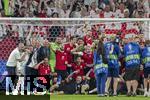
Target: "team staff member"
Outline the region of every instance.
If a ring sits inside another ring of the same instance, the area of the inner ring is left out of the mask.
[[[145,43],[145,47],[142,51],[142,62],[144,66],[144,96],[150,96],[150,40],[147,40]],[[149,84],[149,89],[148,87]]]
[[[102,40],[101,38],[98,44],[97,50],[94,51],[94,71],[96,79],[96,84],[98,96],[104,96],[105,92],[105,84],[107,77],[108,69],[107,60],[105,56],[105,50],[104,45]]]
[[[30,56],[31,52],[33,51],[33,47],[30,45],[28,46],[26,46],[24,51],[21,55],[21,57],[25,55],[24,60],[20,62],[18,60],[17,64],[16,75],[18,76],[16,88],[13,93],[14,95],[18,95],[19,93],[20,92],[21,95],[24,95],[24,85],[25,77],[24,76],[26,75],[25,72],[26,69],[25,68]],[[18,90],[20,90],[20,84],[21,86],[21,91]],[[26,52],[26,56],[25,54]]]
[[[14,49],[11,53],[6,64],[8,73],[8,76],[12,78],[11,79],[10,81],[7,77],[6,80],[6,95],[9,95],[9,84],[11,81],[12,79],[13,84],[15,82],[16,78],[16,70],[18,60],[19,62],[23,61],[26,55],[26,53],[24,53],[24,54],[21,58],[21,54],[24,50],[24,43],[19,43],[17,48]],[[11,90],[14,91],[14,90],[15,89]]]
[[[43,42],[43,44],[39,49],[37,52],[37,63],[41,62],[41,61],[45,59],[43,58],[48,58],[49,60],[50,56],[50,53],[49,42],[46,38]]]
[[[124,77],[126,82],[127,88],[127,96],[132,96],[130,95],[136,96],[136,92],[138,84],[139,77],[140,61],[140,53],[141,55],[140,47],[135,41],[134,43],[134,38],[135,37],[132,36],[128,37],[128,39],[127,44],[125,44],[123,49],[124,53],[125,61],[125,75]],[[133,92],[131,92],[131,88],[133,88]]]
[[[37,60],[38,51],[40,47],[40,41],[36,40],[32,42],[33,47],[33,51],[30,56],[29,61],[28,63],[27,61],[26,74],[27,76],[34,75],[32,76],[37,76],[38,74],[38,70],[34,69],[34,66],[39,63]]]
[[[108,95],[108,90],[111,84],[112,79],[113,81],[113,96],[116,96],[117,94],[118,79],[119,75],[119,65],[120,67],[119,63],[120,49],[118,44],[114,42],[114,40],[115,39],[111,38],[111,41],[105,44],[105,48],[107,52],[106,57],[107,55],[108,65],[108,76],[107,76],[108,78],[107,79],[105,92],[107,93],[104,95]]]

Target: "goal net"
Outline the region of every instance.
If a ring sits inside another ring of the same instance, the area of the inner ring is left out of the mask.
[[[125,35],[130,34],[135,34],[141,39],[150,39],[150,21],[147,19],[97,19],[90,19],[92,18],[86,19],[82,19],[78,18],[70,19],[69,18],[63,19],[58,19],[52,18],[54,19],[44,18],[1,18],[0,21],[0,71],[0,75],[4,74],[6,62],[11,51],[16,47],[16,43],[20,40],[26,41],[29,45],[33,38],[34,39],[38,40],[42,45],[43,40],[47,38],[50,42],[54,42],[55,38],[59,36],[63,37],[63,43],[68,42],[68,39],[72,36],[77,36],[83,38],[88,33],[92,34],[92,40],[96,40],[100,34],[102,34],[109,38],[113,35],[118,35],[123,39]]]
[[[2,18],[4,19],[0,19],[0,42],[2,50],[0,50],[0,59],[2,60],[6,60],[7,59],[10,52],[16,45],[16,41],[21,40],[28,41],[28,45],[29,43],[33,38],[38,40],[42,42],[39,43],[42,43],[43,39],[48,39],[50,42],[55,40],[55,38],[59,36],[63,37],[65,43],[70,36],[78,36],[82,38],[90,31],[93,36],[91,38],[96,39],[99,34],[103,34],[108,37],[110,37],[113,35],[119,34],[122,38],[127,34],[139,34],[137,35],[142,37],[140,38],[150,39],[150,21],[147,19],[108,19],[96,19],[86,18],[88,19],[76,18],[71,19],[67,18],[66,19],[60,18],[61,19],[49,18],[14,18],[8,19],[10,18]]]

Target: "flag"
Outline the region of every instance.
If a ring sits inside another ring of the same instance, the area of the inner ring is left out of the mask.
[[[2,0],[4,1],[4,5],[5,15],[8,16],[12,15],[14,10],[13,8],[14,6],[14,0]]]

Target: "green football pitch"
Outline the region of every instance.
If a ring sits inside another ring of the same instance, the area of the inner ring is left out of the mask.
[[[51,95],[50,98],[50,100],[150,100],[150,97],[145,97],[141,96],[131,97],[122,96],[112,97],[97,97],[97,95]]]
[[[114,97],[97,97],[97,95],[55,95],[39,96],[37,95],[35,96],[36,95],[32,96],[34,95],[28,96],[20,96],[22,95],[14,96],[8,96],[0,95],[0,100],[150,100],[150,97],[145,97],[141,96],[131,97],[122,96]]]

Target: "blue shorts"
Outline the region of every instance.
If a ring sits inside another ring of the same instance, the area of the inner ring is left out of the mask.
[[[144,68],[144,78],[148,78],[149,75],[150,77],[150,67],[148,68]]]
[[[115,78],[119,77],[119,67],[117,68],[108,68],[108,77],[115,77]]]

